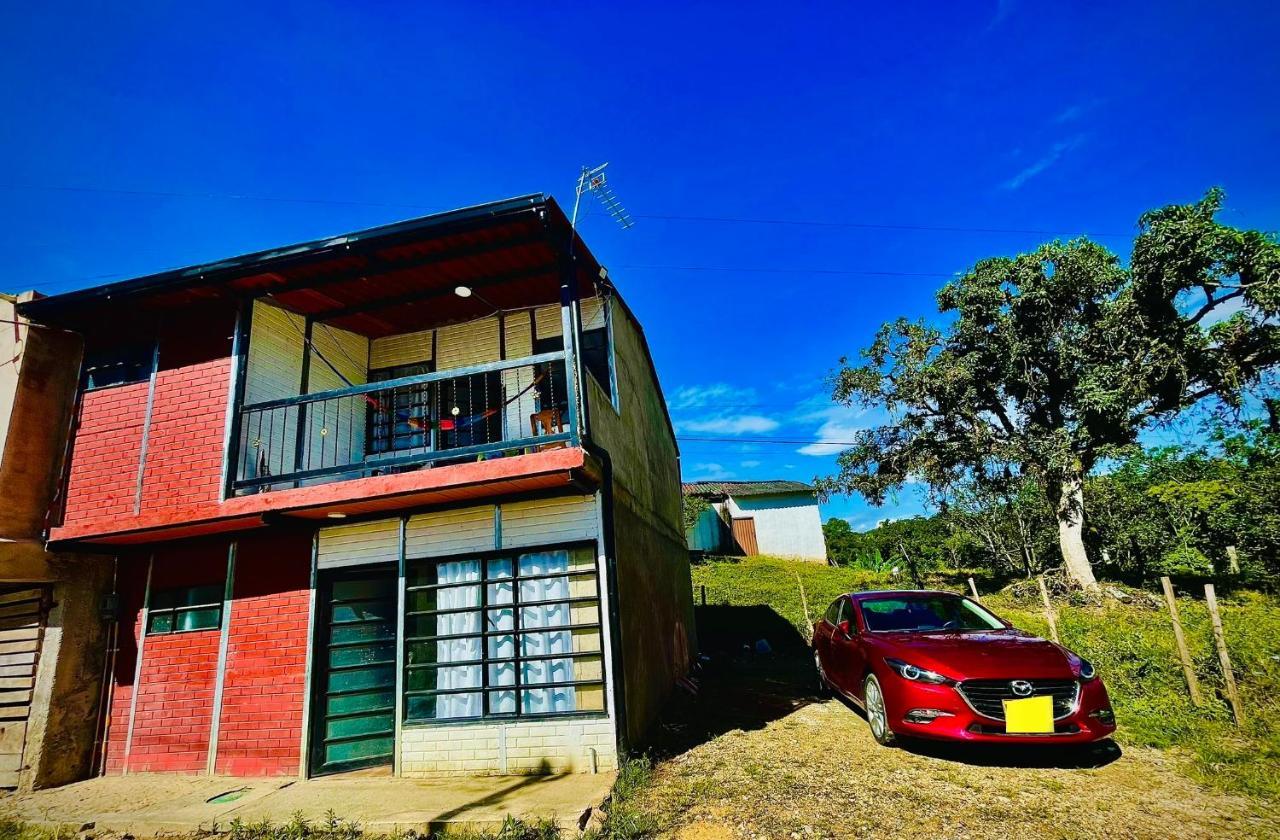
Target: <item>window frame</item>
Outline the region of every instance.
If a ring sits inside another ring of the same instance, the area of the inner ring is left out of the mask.
[[[149,593],[144,630],[144,636],[167,636],[179,634],[214,631],[221,631],[225,617],[225,584],[210,583],[170,587]],[[193,604],[176,605],[158,608],[154,606],[156,597],[175,592],[216,588],[219,592],[220,596],[216,602],[205,602]],[[183,629],[178,627],[178,617],[183,613],[206,610],[217,609],[217,622],[209,626]],[[153,630],[153,623],[156,617],[167,615],[172,619],[168,630]]]
[[[612,668],[604,623],[604,579],[600,573],[598,542],[594,539],[444,555],[436,557],[405,557],[406,582],[404,608],[405,631],[401,640],[403,686],[401,724],[408,727],[433,727],[463,724],[520,721],[550,721],[575,718],[608,718]],[[522,656],[518,639],[525,633],[520,627],[519,616],[521,607],[583,604],[594,601],[596,606],[596,622],[530,629],[529,633],[567,632],[595,629],[599,636],[599,650]],[[407,627],[410,617],[477,612],[484,616],[491,608],[512,610],[513,628],[502,630],[481,630],[477,633],[411,636]],[[523,691],[567,687],[600,687],[602,708],[548,713],[523,712]],[[601,678],[526,684],[521,679],[521,663],[535,661],[594,659],[601,660]],[[440,718],[410,717],[408,700],[413,696],[462,695],[480,694],[482,714],[475,716]],[[457,662],[409,663],[408,648],[410,644],[469,638],[480,639],[480,659]],[[519,575],[519,558],[522,554],[558,551],[590,550],[592,559],[590,569],[524,576]],[[560,578],[590,578],[596,585],[594,596],[523,602],[519,598],[519,582]],[[479,666],[481,674],[480,687],[461,689],[410,689],[409,671],[442,667]],[[479,562],[480,578],[460,583],[408,585],[408,566],[417,563],[436,564],[473,560]],[[479,587],[479,605],[452,609],[410,610],[410,595],[414,592],[464,587]],[[511,635],[515,654],[510,657],[489,657],[488,638]],[[515,712],[490,712],[490,694],[511,690],[515,698]],[[490,685],[490,665],[514,664],[515,682],[505,685]],[[511,603],[488,604],[488,586],[494,583],[512,583]],[[489,560],[510,559],[511,577],[489,578]]]
[[[158,339],[150,339],[142,341],[116,343],[103,348],[87,349],[82,360],[80,380],[82,391],[86,393],[148,382],[156,372],[158,359]],[[91,381],[95,372],[106,372],[110,370],[132,371],[117,380],[95,384]]]

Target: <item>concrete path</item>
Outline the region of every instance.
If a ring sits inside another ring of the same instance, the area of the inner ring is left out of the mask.
[[[145,775],[100,778],[50,790],[0,798],[0,812],[37,825],[69,827],[73,831],[91,823],[96,831],[145,836],[225,829],[232,820],[287,822],[299,811],[310,821],[321,821],[330,810],[340,819],[356,822],[366,833],[383,834],[412,829],[420,833],[452,827],[489,828],[499,825],[508,814],[523,818],[555,818],[565,829],[576,829],[585,812],[601,804],[611,788],[615,773],[545,776],[462,777],[429,781],[357,776],[333,777],[311,780]]]

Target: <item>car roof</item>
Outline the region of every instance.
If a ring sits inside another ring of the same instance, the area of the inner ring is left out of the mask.
[[[945,596],[960,598],[965,597],[953,592],[938,590],[925,590],[915,589],[913,590],[868,590],[848,593],[850,598],[860,601],[883,598],[902,597]]]

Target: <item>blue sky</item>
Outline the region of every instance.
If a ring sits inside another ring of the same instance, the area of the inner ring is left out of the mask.
[[[1214,183],[1228,189],[1227,222],[1280,229],[1280,179],[1277,175],[1280,7],[1266,3],[1036,4],[839,4],[650,4],[622,10],[558,4],[223,4],[51,4],[10,10],[0,41],[0,213],[7,264],[0,287],[55,292],[517,194],[545,191],[568,203],[579,166],[610,160],[613,184],[639,224],[623,233],[598,213],[585,219],[583,233],[643,322],[680,432],[685,477],[810,479],[831,470],[836,442],[875,418],[830,406],[822,379],[888,318],[929,315],[937,286],[981,257],[1022,251],[1055,234],[1091,233],[1124,253],[1138,213],[1166,202],[1193,200]],[[856,499],[834,499],[825,510],[863,527],[919,508],[910,494],[879,510]]]

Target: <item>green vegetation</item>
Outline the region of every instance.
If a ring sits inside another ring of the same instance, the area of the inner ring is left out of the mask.
[[[1083,588],[1095,587],[1094,569],[1085,541],[1086,479],[1109,461],[1130,455],[1143,431],[1209,399],[1238,409],[1280,361],[1280,244],[1270,233],[1236,230],[1217,221],[1223,193],[1213,189],[1197,204],[1168,206],[1144,214],[1127,265],[1109,249],[1085,239],[1049,243],[1027,254],[983,260],[937,293],[945,327],[902,318],[884,325],[856,363],[843,360],[832,384],[836,402],[888,412],[889,422],[860,432],[838,459],[839,473],[821,483],[826,492],[859,492],[876,504],[909,481],[921,480],[942,497],[973,497],[980,505],[1016,498],[1030,482],[1047,501],[1067,577]],[[1177,565],[1200,565],[1190,547],[1181,547],[1170,560]]]
[[[1057,605],[1059,630],[1064,644],[1092,661],[1106,681],[1120,724],[1118,739],[1124,744],[1176,749],[1188,757],[1190,772],[1197,779],[1224,789],[1280,801],[1280,673],[1280,599],[1243,591],[1220,600],[1226,638],[1248,718],[1245,727],[1235,727],[1223,696],[1222,679],[1204,603],[1188,598],[1180,599],[1179,608],[1206,702],[1200,709],[1190,703],[1179,663],[1168,614],[1155,594],[1137,590],[1130,605],[1106,599],[1101,607],[1068,601]],[[809,630],[799,589],[802,583],[811,616],[820,615],[830,601],[845,591],[912,585],[882,573],[856,568],[836,568],[764,557],[707,562],[694,567],[694,586],[707,586],[707,604],[768,605],[807,635]],[[1039,606],[1037,588],[1023,584],[983,597],[984,603],[1018,626],[1036,633],[1047,633],[1047,623]],[[929,573],[925,585],[961,592],[965,574]]]
[[[1092,553],[1102,559],[1098,567],[1104,578],[1142,585],[1166,574],[1187,583],[1203,581],[1275,591],[1280,583],[1280,403],[1270,405],[1275,414],[1271,422],[1209,422],[1198,445],[1137,448],[1085,484],[1091,507],[1084,538]],[[879,570],[898,566],[914,580],[913,567],[922,572],[971,568],[1000,581],[1052,570],[1059,561],[1057,527],[1051,507],[1035,481],[1011,478],[1006,493],[981,492],[974,484],[959,485],[938,496],[939,513],[889,522],[865,533],[854,532],[845,521],[831,520],[824,524],[829,558],[836,564]]]

